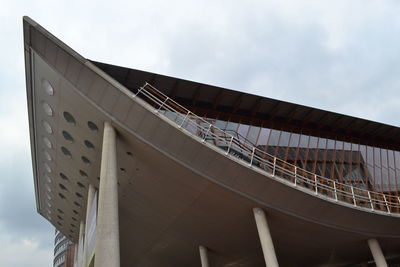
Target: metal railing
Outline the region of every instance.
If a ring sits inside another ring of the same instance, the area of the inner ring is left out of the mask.
[[[386,213],[400,213],[400,198],[396,196],[384,194],[378,192],[357,187],[339,182],[336,180],[320,176],[276,157],[258,148],[252,143],[235,132],[222,130],[217,127],[205,119],[196,115],[161,92],[151,85],[147,83],[134,95],[140,97],[155,108],[154,112],[162,114],[175,123],[179,128],[183,129],[196,136],[202,142],[207,142],[224,151],[226,155],[231,155],[245,162],[251,167],[256,167],[278,179],[287,180],[293,187],[300,187],[308,190],[316,195],[322,195],[335,201],[342,202],[371,211],[376,211]]]

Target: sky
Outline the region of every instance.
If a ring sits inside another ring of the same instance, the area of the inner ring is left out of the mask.
[[[201,82],[359,117],[398,126],[400,125],[400,1],[370,0],[301,1],[269,0],[220,1],[216,0],[186,1],[165,0],[99,1],[56,1],[52,0],[8,1],[2,0],[0,12],[0,198],[0,266],[18,267],[23,266],[52,266],[54,228],[36,212],[30,151],[23,52],[22,15],[29,16],[84,57],[94,60]]]

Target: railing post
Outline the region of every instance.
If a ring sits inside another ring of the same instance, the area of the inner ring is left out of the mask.
[[[336,183],[335,179],[333,182],[334,188],[335,201],[338,201],[337,190]]]
[[[203,143],[205,141],[209,132],[211,128],[212,124],[210,124],[206,132],[202,141]]]
[[[374,210],[374,208],[371,196],[370,191],[368,191],[368,195],[370,202],[371,206],[371,210]]]
[[[155,113],[158,113],[160,110],[169,99],[169,97],[167,97],[162,103],[158,109],[157,109]]]
[[[275,176],[276,164],[276,157],[274,157],[273,163],[273,167],[272,176]]]
[[[143,86],[142,88],[141,86],[136,94],[135,93],[133,97],[135,97],[143,90]]]
[[[185,122],[188,117],[190,113],[190,111],[188,111],[182,122],[179,126],[179,128],[181,128]]]
[[[255,149],[257,148],[253,147],[251,156],[249,166],[253,165],[252,164],[255,152]]]
[[[294,173],[294,185],[297,186],[297,166],[295,166]]]
[[[389,208],[385,194],[383,194],[384,199],[385,203],[385,204],[387,208],[388,213],[392,213],[390,212],[390,208]]]
[[[351,188],[352,195],[354,206],[357,206],[356,203],[354,191],[354,189],[352,185]]]
[[[315,194],[318,194],[318,185],[317,176],[318,175],[314,174],[315,182]]]
[[[230,141],[228,147],[226,154],[227,155],[228,155],[233,141],[234,137],[232,136]]]

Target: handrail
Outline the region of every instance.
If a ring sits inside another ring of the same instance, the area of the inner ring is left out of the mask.
[[[160,113],[162,109],[165,116],[177,124],[179,128],[183,129],[196,136],[203,142],[207,142],[225,151],[226,155],[230,154],[248,163],[249,167],[256,167],[270,174],[275,178],[282,179],[290,182],[294,186],[309,190],[313,192],[317,195],[322,195],[338,202],[342,202],[374,212],[377,211],[389,214],[394,213],[400,213],[400,198],[398,197],[356,187],[343,183],[338,182],[337,180],[320,176],[274,156],[258,148],[251,142],[236,132],[222,130],[203,118],[198,116],[161,92],[147,82],[144,86],[140,87],[135,96],[139,96],[155,108],[155,113]]]

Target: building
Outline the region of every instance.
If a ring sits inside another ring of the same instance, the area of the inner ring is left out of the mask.
[[[399,221],[400,128],[393,126],[259,96],[147,72],[110,65],[85,59],[26,16],[23,21],[28,104],[37,211],[77,245],[75,266],[247,266],[373,266],[396,266],[399,262],[400,230]]]
[[[62,233],[57,230],[55,232],[54,250],[54,254],[53,267],[73,267],[75,260],[74,256],[75,248],[76,245],[66,238]]]

